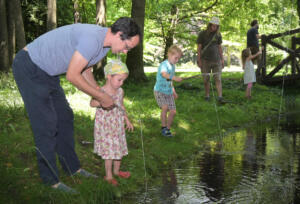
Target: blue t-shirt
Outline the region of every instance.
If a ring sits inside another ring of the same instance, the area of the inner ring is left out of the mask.
[[[47,73],[52,76],[59,75],[67,72],[68,67],[71,59],[73,55],[76,50],[88,61],[88,67],[92,66],[98,62],[106,55],[110,48],[104,48],[103,45],[104,41],[108,28],[102,27],[92,24],[73,24],[71,25],[66,25],[50,31],[42,35],[29,44],[27,46],[28,52],[31,59],[34,63]]]
[[[154,91],[156,91],[169,95],[173,94],[173,92],[172,81],[168,81],[167,79],[163,77],[161,73],[164,72],[169,73],[167,74],[175,76],[175,66],[168,62],[170,61],[166,60],[162,62],[158,68],[158,71],[156,77],[156,83],[154,87]]]

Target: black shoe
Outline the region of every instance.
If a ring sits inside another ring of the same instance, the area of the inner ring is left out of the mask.
[[[224,97],[218,97],[218,103],[221,104],[226,104],[226,101],[222,98]]]

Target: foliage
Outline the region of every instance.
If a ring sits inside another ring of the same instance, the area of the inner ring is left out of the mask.
[[[30,42],[34,40],[37,37],[46,32],[47,12],[47,0],[41,0],[43,1],[37,0],[24,0],[21,5],[23,14],[24,27],[25,31],[26,42]]]
[[[168,39],[182,47],[184,51],[184,55],[181,61],[182,63],[190,62],[195,63],[196,51],[196,41],[197,35],[200,30],[204,29],[212,16],[218,16],[221,21],[221,32],[223,36],[223,40],[233,44],[229,55],[240,56],[240,51],[246,46],[246,33],[250,26],[250,22],[254,19],[258,19],[260,26],[259,34],[272,34],[294,29],[298,26],[297,0],[253,0],[249,1],[231,0],[211,0],[207,1],[191,0],[187,1],[181,0],[156,0],[154,1],[146,1],[146,10],[144,34],[144,63],[151,66],[159,64],[163,59]],[[46,31],[46,17],[47,1],[27,0],[23,0],[22,5],[27,43],[31,41]],[[107,26],[110,26],[118,17],[131,15],[131,1],[123,0],[106,1],[107,9],[106,7]],[[57,3],[57,16],[58,26],[74,23],[73,11],[74,0],[59,0]],[[77,0],[81,17],[82,23],[95,23],[96,9],[96,0]],[[272,67],[277,64],[277,59],[282,58],[282,53],[274,48],[268,48],[269,61],[268,62]],[[276,39],[278,43],[284,46],[290,47],[291,41],[290,35],[282,38]],[[172,13],[172,8],[177,10]],[[113,57],[110,53],[108,57]]]
[[[57,0],[57,27],[59,27],[65,25],[74,23],[74,11],[73,0]]]

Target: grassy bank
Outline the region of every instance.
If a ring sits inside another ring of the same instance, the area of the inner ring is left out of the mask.
[[[61,169],[61,180],[80,192],[80,195],[72,196],[54,191],[41,184],[38,174],[33,139],[28,118],[21,99],[11,74],[0,75],[0,117],[1,121],[0,126],[0,170],[1,176],[0,201],[7,203],[107,203],[125,203],[124,196],[143,188],[149,182],[160,182],[155,179],[159,174],[162,167],[176,165],[177,160],[188,160],[194,152],[201,150],[205,141],[215,137],[221,137],[233,128],[248,125],[257,120],[264,120],[271,115],[278,115],[279,111],[284,109],[281,98],[282,92],[280,88],[268,87],[256,84],[253,89],[253,99],[249,102],[245,97],[245,87],[242,82],[242,73],[223,73],[223,96],[228,103],[219,106],[213,98],[210,102],[204,100],[203,82],[201,78],[194,78],[174,85],[179,96],[176,102],[177,112],[173,125],[174,138],[163,138],[160,133],[160,112],[153,95],[153,88],[155,81],[155,73],[147,74],[149,81],[143,84],[136,84],[132,82],[126,82],[124,86],[125,94],[125,105],[129,115],[135,127],[135,132],[127,134],[127,138],[129,153],[123,160],[122,169],[131,171],[132,177],[128,180],[119,180],[120,187],[114,188],[104,182],[102,178],[104,174],[104,162],[92,153],[94,144],[83,144],[83,141],[92,142],[93,138],[94,109],[89,107],[89,97],[79,91],[62,77],[62,84],[75,115],[75,130],[76,150],[83,167],[100,176],[97,180],[66,176]],[[191,76],[197,73],[178,73],[182,76]]]

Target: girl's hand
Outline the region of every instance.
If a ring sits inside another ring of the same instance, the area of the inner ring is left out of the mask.
[[[93,98],[92,98],[90,102],[90,106],[93,107],[99,107],[101,105],[100,102]]]
[[[126,120],[126,130],[131,131],[135,130],[134,129],[133,125],[132,124],[129,120]]]
[[[173,95],[174,99],[177,99],[178,97],[177,93],[175,92],[173,92]]]
[[[177,82],[181,82],[182,80],[182,78],[177,76],[175,76],[174,75],[173,80]]]

